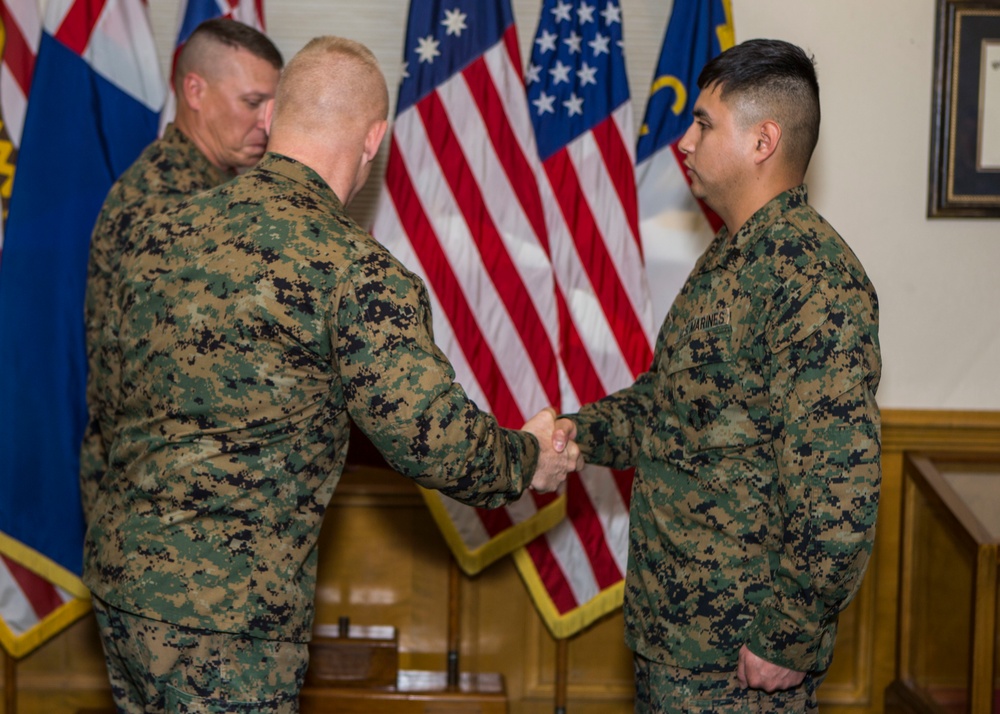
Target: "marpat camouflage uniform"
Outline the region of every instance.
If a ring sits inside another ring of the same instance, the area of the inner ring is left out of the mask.
[[[298,697],[308,667],[307,644],[193,630],[130,614],[109,606],[95,596],[92,603],[108,665],[109,682],[119,714],[152,714],[157,711],[181,714],[299,714]]]
[[[97,486],[107,467],[107,447],[103,434],[110,432],[115,409],[104,400],[109,386],[105,381],[117,363],[102,364],[101,344],[106,340],[116,340],[115,334],[105,334],[107,314],[112,297],[111,292],[122,256],[131,246],[133,232],[142,222],[187,198],[225,182],[235,176],[215,167],[187,137],[171,123],[165,129],[163,136],[148,146],[139,157],[119,178],[111,188],[99,214],[91,239],[85,308],[88,378],[87,394],[89,421],[81,452],[81,492],[85,514],[89,516],[96,494]]]
[[[121,358],[120,408],[110,449],[111,468],[102,481],[85,542],[85,582],[96,595],[120,610],[186,627],[296,642],[309,641],[313,620],[318,538],[321,522],[344,465],[351,418],[396,470],[467,504],[494,507],[516,498],[529,483],[538,459],[538,440],[526,433],[503,429],[466,396],[445,356],[432,341],[429,299],[422,282],[349,218],[334,193],[314,171],[291,159],[269,152],[254,169],[151,220],[138,234],[136,248],[122,258],[118,323]]]
[[[697,671],[735,671],[741,644],[770,662],[799,671],[823,671],[831,661],[838,616],[857,591],[872,549],[880,485],[880,421],[875,395],[880,376],[877,297],[860,263],[836,232],[808,204],[804,185],[770,200],[732,238],[724,228],[696,265],[660,330],[652,367],[631,386],[573,414],[586,461],[622,468],[636,465],[630,516],[630,547],[624,609],[627,645],[650,661]]]

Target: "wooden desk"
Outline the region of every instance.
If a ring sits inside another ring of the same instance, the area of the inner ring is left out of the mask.
[[[899,654],[896,678],[886,691],[885,706],[887,714],[915,712],[930,714],[1000,714],[1000,672],[996,652],[1000,648],[998,571],[1000,567],[1000,458],[995,456],[972,459],[909,454],[904,467],[904,493],[899,612]]]
[[[301,714],[458,714],[508,714],[507,699],[502,675],[495,673],[461,673],[458,688],[452,689],[447,688],[445,671],[400,670],[396,686],[382,689],[362,689],[350,687],[305,687],[300,696]]]

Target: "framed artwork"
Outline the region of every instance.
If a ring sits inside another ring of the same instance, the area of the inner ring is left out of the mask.
[[[1000,217],[1000,0],[938,0],[932,113],[928,217]]]

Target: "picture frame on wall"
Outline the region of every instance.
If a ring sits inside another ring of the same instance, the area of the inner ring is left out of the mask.
[[[961,217],[1000,218],[1000,0],[938,0],[932,107],[928,217]]]

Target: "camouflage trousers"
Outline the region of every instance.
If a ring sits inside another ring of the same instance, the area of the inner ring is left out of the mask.
[[[264,640],[239,635],[186,628],[124,612],[94,597],[93,602],[105,655],[113,695],[119,714],[298,714],[298,694],[308,665],[307,644]]]
[[[823,677],[808,675],[800,686],[790,690],[769,694],[761,690],[744,689],[737,679],[735,668],[730,672],[696,672],[651,661],[636,654],[634,661],[636,691],[634,709],[637,714],[815,714],[818,710],[816,691]]]

